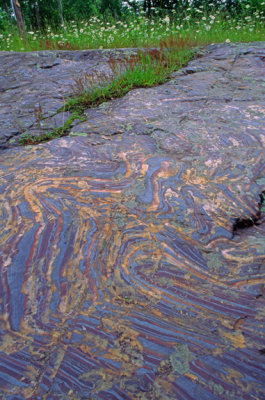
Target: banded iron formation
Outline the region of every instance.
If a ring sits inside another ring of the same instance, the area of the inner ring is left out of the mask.
[[[13,400],[34,399],[169,400],[265,399],[265,331],[265,243],[264,202],[265,178],[265,42],[246,44],[220,44],[207,47],[202,57],[192,61],[183,69],[173,74],[169,82],[154,88],[133,90],[123,98],[86,111],[87,120],[73,127],[69,136],[36,146],[12,147],[5,140],[5,149],[0,154],[0,309],[0,398]],[[50,69],[51,77],[72,62],[67,55],[65,63],[62,54]],[[7,113],[13,87],[2,91]],[[24,75],[25,82],[30,82],[36,64],[31,63]],[[18,102],[30,95],[24,84]],[[19,54],[10,54],[6,65],[17,59]]]

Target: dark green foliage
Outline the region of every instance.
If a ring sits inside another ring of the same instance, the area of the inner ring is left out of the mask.
[[[77,22],[86,18],[97,14],[100,6],[101,1],[99,0],[85,0],[87,1],[81,0],[64,0],[62,1],[63,5],[63,11],[64,17],[66,21],[74,20]]]
[[[69,21],[74,20],[78,23],[79,20],[87,19],[94,15],[105,15],[111,17],[119,17],[122,12],[122,4],[121,0],[62,0],[63,17],[65,21]],[[55,27],[60,25],[62,23],[59,10],[59,4],[58,0],[19,0],[24,21],[28,29],[44,29],[47,25]],[[0,0],[0,29],[1,27],[1,15],[9,15],[9,19],[11,17],[12,11],[10,0]]]
[[[121,0],[101,0],[100,9],[100,13],[104,15],[108,15],[116,17],[119,17],[121,14],[122,5]]]
[[[179,15],[184,15],[188,8],[197,9],[200,7],[206,13],[214,12],[218,8],[222,13],[231,15],[234,17],[238,17],[247,10],[252,11],[260,10],[264,9],[264,3],[260,0],[194,0],[191,2],[187,0],[126,0],[122,2],[122,0],[61,0],[63,14],[63,18],[66,22],[74,20],[78,22],[89,18],[94,15],[100,15],[109,19],[125,17],[129,13],[137,13],[141,5],[149,17],[155,13],[161,15],[174,10]],[[20,2],[22,13],[27,29],[44,29],[47,25],[55,27],[59,26],[62,22],[62,17],[60,14],[59,0],[19,0]],[[12,20],[12,10],[10,0],[0,0],[0,29],[4,29],[5,25]],[[123,5],[127,4],[129,8]]]
[[[47,24],[58,25],[60,22],[60,18],[58,4],[57,0],[49,0],[49,3],[45,0],[20,0],[22,15],[23,15],[26,26],[32,29],[38,29],[42,28]]]
[[[0,29],[4,30],[5,26],[10,23],[10,16],[6,10],[0,8]]]

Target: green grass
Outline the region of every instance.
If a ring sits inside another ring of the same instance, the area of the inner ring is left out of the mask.
[[[143,87],[153,87],[166,81],[171,72],[179,68],[189,60],[193,56],[192,45],[190,41],[182,41],[174,43],[173,49],[162,48],[155,50],[151,50],[147,53],[139,52],[136,58],[128,59],[125,64],[122,64],[122,71],[117,65],[113,69],[114,74],[112,78],[105,78],[103,85],[94,84],[87,89],[85,88],[90,85],[83,82],[84,88],[82,93],[68,100],[63,107],[64,111],[73,111],[81,113],[88,107],[97,106],[101,103],[111,99],[123,96],[133,89]],[[177,45],[181,43],[182,47]]]
[[[70,50],[79,49],[142,47],[149,47],[158,46],[161,40],[166,40],[168,36],[181,37],[192,37],[202,43],[232,41],[243,42],[265,40],[265,3],[259,10],[245,8],[238,17],[234,17],[223,13],[217,9],[209,9],[207,13],[204,8],[188,8],[181,16],[173,12],[163,18],[158,18],[155,13],[149,20],[143,13],[129,17],[125,20],[117,21],[106,21],[97,17],[93,17],[89,20],[83,21],[72,21],[55,29],[47,27],[45,32],[41,32],[28,30],[25,41],[20,37],[15,27],[10,25],[0,32],[0,50],[17,51],[32,51],[50,49],[66,49]]]
[[[77,113],[73,113],[64,123],[63,125],[51,131],[48,131],[37,136],[32,135],[28,133],[22,134],[20,138],[19,139],[19,144],[22,145],[32,145],[41,143],[49,141],[53,139],[65,136],[70,128],[73,122],[77,120],[80,122],[87,120],[84,116],[80,115]]]

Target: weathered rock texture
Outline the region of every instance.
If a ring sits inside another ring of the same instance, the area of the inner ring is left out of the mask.
[[[135,49],[118,49],[113,50],[65,51],[46,51],[30,53],[18,53],[0,52],[0,94],[1,98],[0,121],[1,128],[0,137],[0,149],[18,144],[19,137],[25,133],[33,135],[47,132],[61,125],[69,117],[69,113],[57,113],[58,109],[64,104],[68,96],[73,94],[78,88],[78,83],[85,75],[89,83],[90,76],[93,81],[103,75],[107,76],[112,74],[111,66],[109,60],[117,62],[136,53]]]
[[[265,164],[264,159],[265,137],[265,42],[245,45],[211,45],[205,51],[205,55],[174,75],[170,82],[155,88],[134,90],[123,98],[86,112],[88,120],[74,128],[71,136],[33,147],[2,150],[0,180],[1,301],[0,384],[3,399],[129,399],[164,400],[168,399],[197,400],[237,399],[252,400],[265,398],[264,368],[265,272],[265,234],[263,192],[265,188]],[[23,93],[28,89],[25,84],[17,93]],[[6,57],[12,64],[12,54]]]

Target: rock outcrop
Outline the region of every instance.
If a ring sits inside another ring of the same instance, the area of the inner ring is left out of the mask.
[[[133,90],[123,98],[86,111],[87,120],[73,127],[70,136],[36,146],[8,148],[0,153],[0,233],[1,299],[0,386],[3,399],[201,399],[238,399],[251,400],[265,398],[264,372],[265,270],[265,210],[264,201],[265,179],[265,43],[210,45],[204,51],[204,55],[173,75],[169,82],[154,88]],[[64,84],[63,68],[67,69],[67,58],[49,57],[38,68],[39,79],[46,80],[46,71],[59,69],[58,81],[48,85],[48,90],[30,81],[32,54],[22,54],[24,80],[6,80],[2,85],[2,116],[10,113],[12,101],[15,110],[21,109],[21,120],[39,99],[51,97],[43,106],[47,115],[61,104],[69,86]],[[1,126],[2,148],[12,145],[8,139],[16,134],[4,121]],[[11,72],[19,55],[3,54]],[[73,55],[69,55],[69,63],[73,63]]]

